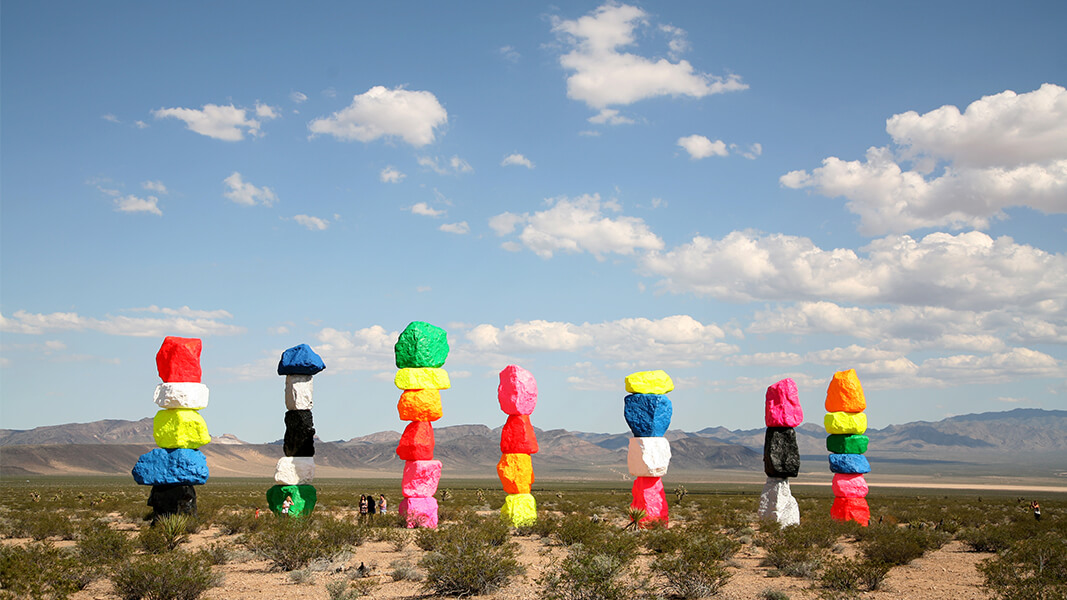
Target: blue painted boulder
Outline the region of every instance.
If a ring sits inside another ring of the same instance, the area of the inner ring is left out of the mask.
[[[326,368],[322,358],[304,343],[284,351],[279,362],[277,371],[279,375],[314,375]]]
[[[644,394],[636,393],[627,395],[624,400],[624,417],[635,437],[663,437],[668,430],[673,410],[671,402],[665,394]]]
[[[201,485],[207,482],[209,472],[205,456],[200,450],[183,448],[171,449],[156,448],[140,456],[131,472],[137,484],[150,486],[180,484],[187,485]]]
[[[864,474],[870,472],[870,465],[868,460],[863,454],[830,454],[829,457],[830,470],[834,473],[849,474]]]

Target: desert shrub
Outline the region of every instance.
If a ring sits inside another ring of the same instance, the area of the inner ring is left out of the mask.
[[[64,540],[72,540],[75,536],[75,528],[69,516],[55,511],[36,511],[23,515],[23,531],[36,542],[55,537]]]
[[[838,558],[826,563],[819,577],[819,584],[826,589],[844,592],[853,592],[861,590],[876,590],[880,588],[881,584],[892,565],[866,559],[860,560],[845,558]]]
[[[559,526],[559,521],[558,517],[548,514],[540,514],[535,522],[523,526],[519,528],[523,535],[532,534],[542,537],[548,537],[554,534]]]
[[[681,548],[684,543],[684,533],[678,529],[657,528],[644,531],[640,537],[642,545],[651,552],[658,554],[672,553]]]
[[[151,600],[195,600],[209,589],[218,585],[221,581],[220,576],[212,572],[209,558],[200,552],[194,553],[177,550],[164,555],[142,555],[117,567],[112,578],[112,584],[117,594],[124,600],[137,600],[144,598]]]
[[[1032,519],[1018,520],[967,528],[957,533],[957,537],[970,547],[973,551],[984,552],[998,552],[1009,549],[1016,541],[1038,536],[1048,530],[1050,525]]]
[[[223,565],[229,563],[233,559],[234,553],[233,549],[226,544],[219,542],[215,542],[202,549],[201,552],[211,565]]]
[[[352,600],[366,596],[369,596],[376,583],[370,580],[363,579],[354,581],[344,580],[335,580],[327,583],[326,588],[330,600]]]
[[[786,575],[801,577],[814,577],[827,551],[832,545],[837,537],[835,532],[828,531],[817,523],[810,522],[779,529],[768,526],[769,530],[761,535],[760,541],[765,551],[765,563],[776,568]]]
[[[591,548],[581,544],[574,544],[569,549],[568,556],[561,561],[555,569],[548,570],[537,582],[543,586],[542,598],[549,600],[627,600],[639,596],[646,582],[636,571],[623,575],[630,563],[623,557],[599,552],[595,547]]]
[[[321,543],[332,549],[340,550],[346,548],[361,546],[371,535],[370,528],[362,524],[347,520],[326,516],[316,520],[317,536]]]
[[[726,582],[730,576],[722,562],[733,555],[740,547],[739,543],[723,535],[704,535],[684,536],[680,545],[676,550],[660,555],[652,562],[651,572],[666,579],[665,589],[672,597],[688,599],[701,598],[715,594]]]
[[[98,521],[93,521],[82,528],[75,546],[79,558],[85,563],[91,565],[105,565],[126,560],[134,552],[134,543],[125,532],[113,529],[105,523]]]
[[[1067,540],[1055,531],[1044,535],[1018,541],[995,557],[982,562],[977,566],[985,579],[985,585],[996,598],[1003,600],[1047,600],[1067,598]]]
[[[390,563],[390,576],[393,581],[412,581],[416,582],[421,581],[423,577],[416,567],[406,560],[395,560]]]
[[[254,532],[264,525],[272,515],[268,513],[258,518],[256,517],[254,512],[243,511],[233,512],[226,512],[220,511],[215,517],[213,522],[219,527],[221,532],[226,535],[230,535]]]
[[[913,560],[920,557],[928,550],[940,548],[949,538],[948,534],[930,529],[916,529],[891,526],[872,527],[861,537],[861,548],[864,556],[873,563],[881,563],[891,566],[908,564]]]
[[[142,529],[138,536],[138,541],[145,552],[156,554],[172,551],[188,539],[194,519],[185,514],[169,514],[157,518],[149,527]]]
[[[71,552],[54,547],[51,543],[41,542],[22,546],[0,546],[0,589],[13,594],[17,597],[42,598],[47,597],[62,599],[85,587],[92,579],[91,575]]]
[[[515,558],[515,545],[507,540],[507,530],[505,526],[503,540],[499,534],[501,523],[495,519],[477,519],[472,522],[452,525],[438,529],[430,551],[420,560],[420,566],[427,572],[423,585],[426,590],[438,595],[461,596],[485,594],[501,587],[512,577],[525,571]]]
[[[581,514],[568,514],[560,520],[559,526],[554,532],[557,538],[564,545],[582,544],[587,545],[594,544],[605,535],[607,525],[593,520]]]
[[[243,537],[242,542],[250,550],[271,562],[273,568],[284,571],[291,571],[305,567],[314,559],[328,557],[334,549],[323,544],[315,533],[315,528],[311,519],[275,518],[269,525]]]
[[[760,600],[789,600],[789,595],[782,591],[770,588],[766,588],[759,593],[758,598]]]
[[[304,568],[291,571],[288,572],[287,576],[292,583],[298,585],[310,585],[314,583],[315,579],[315,573],[309,568]]]

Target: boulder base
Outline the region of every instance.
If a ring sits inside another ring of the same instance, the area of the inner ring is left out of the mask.
[[[834,520],[843,521],[855,521],[865,527],[869,525],[870,513],[869,507],[865,498],[843,498],[839,497],[834,499],[831,509],[831,516]]]
[[[173,408],[200,409],[207,408],[209,401],[209,391],[207,386],[201,383],[189,382],[160,383],[156,388],[153,401],[161,408],[168,409]]]
[[[532,374],[524,368],[514,365],[509,365],[499,373],[498,399],[501,410],[508,415],[527,415],[532,414],[537,402],[538,391],[536,382]]]
[[[196,492],[194,486],[183,484],[171,484],[167,485],[154,485],[149,496],[147,503],[154,511],[153,521],[163,516],[174,514],[186,514],[195,516],[197,512]]]
[[[667,473],[671,457],[670,443],[665,437],[634,437],[629,440],[627,459],[628,470],[631,475],[637,477],[661,477]]]
[[[835,497],[846,498],[865,498],[869,491],[869,487],[862,474],[844,474],[840,473],[834,475],[832,482],[832,490]]]
[[[826,447],[829,452],[841,454],[863,454],[867,451],[869,439],[866,435],[850,434],[834,434],[828,436],[826,440]]]
[[[663,437],[669,427],[673,409],[670,399],[664,394],[628,394],[624,400],[624,417],[634,436],[639,437]]]
[[[201,372],[200,359],[202,347],[202,340],[195,338],[184,338],[172,336],[166,336],[156,356],[157,372],[163,382],[192,382],[199,383],[201,379]]]
[[[153,420],[153,436],[158,447],[167,449],[182,448],[195,449],[210,442],[210,437],[206,423],[195,409],[163,409],[157,412]]]
[[[647,394],[667,394],[675,388],[672,380],[666,372],[661,370],[636,372],[624,377],[625,388],[628,393]]]
[[[630,506],[631,508],[645,511],[645,516],[640,520],[639,525],[648,527],[652,521],[661,521],[665,527],[668,523],[668,508],[666,494],[660,477],[637,477],[634,482],[632,489],[633,500]]]
[[[400,419],[404,421],[424,421],[431,422],[440,419],[443,414],[440,391],[436,389],[409,389],[402,392],[397,407]]]
[[[398,509],[398,514],[405,519],[408,528],[424,527],[425,528],[436,528],[438,524],[438,507],[436,499],[431,497],[418,497],[414,498],[404,498],[400,503]]]
[[[310,485],[275,485],[268,489],[266,494],[269,508],[276,515],[286,515],[290,517],[299,517],[311,514],[317,502],[317,496],[316,489]],[[293,501],[287,513],[283,513],[283,505],[287,496]]]
[[[422,321],[412,321],[399,336],[394,346],[395,365],[398,369],[427,367],[432,368],[439,368],[443,366],[449,352],[449,346],[447,340],[447,334],[444,329]]]
[[[826,412],[849,412],[856,413],[864,411],[866,407],[864,392],[854,369],[835,373],[827,391],[825,403]]]
[[[184,485],[200,485],[206,483],[209,473],[205,456],[199,450],[182,448],[170,449],[156,448],[140,456],[132,471],[133,478],[140,485],[158,486],[179,484]]]
[[[803,413],[799,399],[798,391],[795,382],[790,378],[786,378],[768,387],[765,396],[765,423],[767,427],[798,427],[803,421]]]
[[[401,459],[407,461],[415,461],[432,460],[435,445],[433,428],[429,422],[421,421],[410,422],[405,429],[398,444],[396,452]]]
[[[795,430],[790,427],[768,427],[765,434],[764,461],[765,473],[768,477],[777,478],[795,477],[799,474],[800,456]]]
[[[864,455],[858,454],[828,454],[830,470],[834,473],[849,474],[862,474],[870,472],[870,465],[868,460]]]
[[[435,460],[418,460],[416,461],[406,461],[402,478],[402,495],[406,498],[428,498],[433,496],[437,490],[442,470],[442,462]]]
[[[800,513],[798,503],[792,495],[788,480],[784,478],[768,477],[762,491],[757,515],[760,519],[776,521],[783,527],[800,524]]]
[[[501,509],[501,518],[511,526],[518,527],[531,525],[537,521],[536,501],[533,496],[529,494],[509,494],[505,499],[504,504]]]
[[[824,418],[824,425],[826,430],[829,434],[858,435],[863,434],[867,428],[867,418],[865,413],[861,412],[856,413],[842,412],[828,412]]]
[[[307,375],[295,374],[293,375],[286,375],[285,390],[285,403],[287,410],[313,410],[313,375]]]
[[[505,492],[509,494],[528,494],[534,481],[534,475],[531,456],[527,454],[504,454],[497,465],[497,473]]]
[[[314,375],[325,369],[325,365],[320,356],[316,353],[306,344],[301,344],[284,351],[280,359],[277,370],[278,375]]]
[[[536,454],[539,450],[535,432],[528,415],[510,415],[506,421],[501,433],[500,449],[503,454],[515,453],[524,454]]]
[[[314,441],[315,433],[312,410],[289,410],[285,412],[284,422],[286,427],[283,442],[283,453],[289,457],[312,457],[315,453]]]
[[[274,479],[277,484],[285,486],[290,485],[304,485],[309,484],[314,480],[315,474],[315,465],[313,457],[282,457],[277,463]]]
[[[450,388],[450,382],[448,374],[444,369],[438,368],[402,368],[397,373],[394,379],[394,383],[396,387],[403,390],[418,389],[436,389],[438,390]]]

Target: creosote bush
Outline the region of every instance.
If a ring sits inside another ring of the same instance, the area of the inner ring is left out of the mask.
[[[486,519],[476,518],[468,522],[443,526],[434,533],[420,536],[421,542],[431,548],[419,563],[426,575],[423,585],[424,589],[435,594],[449,596],[468,596],[489,593],[501,587],[509,580],[525,570],[515,558],[515,544],[509,541],[507,529],[498,519]],[[433,542],[426,542],[426,538],[432,538]]]
[[[92,576],[81,561],[70,551],[54,547],[50,542],[36,542],[23,546],[0,546],[0,597],[29,598],[53,598],[62,599],[85,587],[92,580]],[[14,594],[8,597],[5,593]]]
[[[126,560],[134,551],[134,542],[125,532],[113,529],[105,523],[98,521],[92,521],[82,528],[76,543],[76,551],[80,560],[89,565],[108,565]]]
[[[677,548],[656,557],[651,566],[652,573],[665,579],[666,590],[671,597],[689,599],[704,598],[717,593],[730,577],[723,563],[728,558],[734,555],[740,547],[739,543],[723,535],[715,534],[705,534],[688,535],[683,533],[678,535],[681,541]]]
[[[218,585],[221,581],[220,577],[211,570],[211,560],[201,552],[188,552],[176,550],[163,555],[141,555],[117,567],[112,578],[112,583],[117,593],[124,600],[137,600],[144,598],[151,600],[195,600],[209,589]]]
[[[1033,538],[1018,540],[995,557],[982,562],[978,567],[984,578],[986,586],[996,598],[1003,600],[1050,600],[1067,598],[1067,539],[1062,531],[1049,531]]]
[[[627,572],[633,557],[622,556],[599,552],[595,547],[590,547],[583,544],[574,544],[569,549],[567,557],[562,560],[557,567],[546,572],[538,581],[544,588],[542,598],[549,600],[627,600],[640,596],[648,581],[636,571]]]

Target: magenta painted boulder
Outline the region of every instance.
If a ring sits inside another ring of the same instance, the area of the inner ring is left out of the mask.
[[[645,516],[639,520],[641,526],[647,525],[650,521],[659,520],[666,526],[668,519],[668,508],[666,494],[660,477],[636,477],[632,489],[633,500],[630,507],[645,511]]]
[[[790,378],[786,378],[768,387],[766,392],[765,421],[767,427],[798,427],[803,421],[803,414],[799,399],[798,391],[795,382]]]
[[[405,462],[402,481],[402,493],[405,498],[430,498],[436,493],[442,470],[442,462],[435,460],[414,460]]]
[[[431,497],[415,497],[411,498],[404,498],[400,503],[398,509],[398,514],[405,519],[408,528],[424,527],[427,528],[436,528],[438,524],[438,507],[436,499]]]
[[[841,498],[862,498],[866,497],[869,491],[869,487],[862,474],[852,474],[838,473],[833,476],[832,485],[833,496]]]
[[[536,405],[537,397],[537,384],[532,374],[521,367],[514,365],[509,365],[502,370],[499,375],[498,398],[501,410],[508,415],[528,415],[532,413]]]

